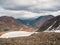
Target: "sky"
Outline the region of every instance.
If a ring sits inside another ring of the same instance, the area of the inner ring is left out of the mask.
[[[11,16],[15,18],[27,19],[32,18],[36,18],[40,16],[49,15],[54,15],[55,16],[60,15],[60,0],[0,0],[0,16]]]

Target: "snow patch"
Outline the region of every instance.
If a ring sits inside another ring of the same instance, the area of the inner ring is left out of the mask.
[[[51,32],[60,33],[60,30],[54,30],[50,31],[43,31],[46,32]]]
[[[36,32],[31,32],[19,31],[11,31],[13,32],[8,32],[0,36],[0,38],[8,38],[19,37],[29,36],[34,33]]]
[[[59,25],[56,30],[60,30],[60,25]]]
[[[50,30],[52,27],[56,22],[56,21],[49,27],[48,28],[46,31]],[[52,30],[53,30],[53,29],[52,28]]]
[[[54,31],[60,33],[60,30],[59,30]]]

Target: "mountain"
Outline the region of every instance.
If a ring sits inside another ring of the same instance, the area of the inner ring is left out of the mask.
[[[43,24],[38,31],[51,31],[56,30],[60,30],[60,15],[58,16],[57,16],[47,21],[45,21],[47,22]]]
[[[31,25],[32,21],[36,20],[34,19],[28,19],[24,20],[20,19],[17,19],[17,21],[20,21],[26,25]]]
[[[39,28],[48,20],[54,17],[55,16],[49,15],[45,16],[41,16],[35,20],[31,22],[33,23],[31,25],[34,27]]]
[[[34,18],[24,20],[20,19],[17,19],[17,21],[20,21],[26,25],[27,25],[38,28],[47,20],[48,20],[54,17],[55,16],[49,15],[47,16],[41,16],[37,18],[34,19]],[[43,22],[43,20],[44,20],[44,21]]]
[[[0,16],[0,32],[13,31],[20,31],[18,30],[25,31],[32,31],[35,30],[31,27],[24,25],[21,21],[17,21],[15,18],[6,16],[2,16],[1,18]]]

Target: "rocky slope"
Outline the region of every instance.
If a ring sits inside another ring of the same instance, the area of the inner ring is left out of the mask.
[[[3,17],[0,17],[0,32],[13,31],[23,30],[24,31],[32,31],[35,30],[31,27],[25,25],[19,21],[18,21],[12,17],[5,16],[1,16]]]
[[[33,22],[32,25],[33,26],[37,28],[39,28],[48,20],[54,17],[55,16],[49,15],[45,16],[41,16],[35,20],[33,21],[31,22]]]
[[[60,15],[58,16],[57,16],[47,21],[45,21],[47,22],[43,24],[38,31],[42,31],[49,30],[47,31],[56,30],[60,30]]]

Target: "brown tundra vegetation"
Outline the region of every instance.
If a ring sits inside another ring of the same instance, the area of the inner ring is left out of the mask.
[[[4,39],[0,38],[0,45],[60,45],[60,33],[48,32],[40,32],[36,34],[32,34],[31,36],[27,37],[20,37],[12,38]]]

